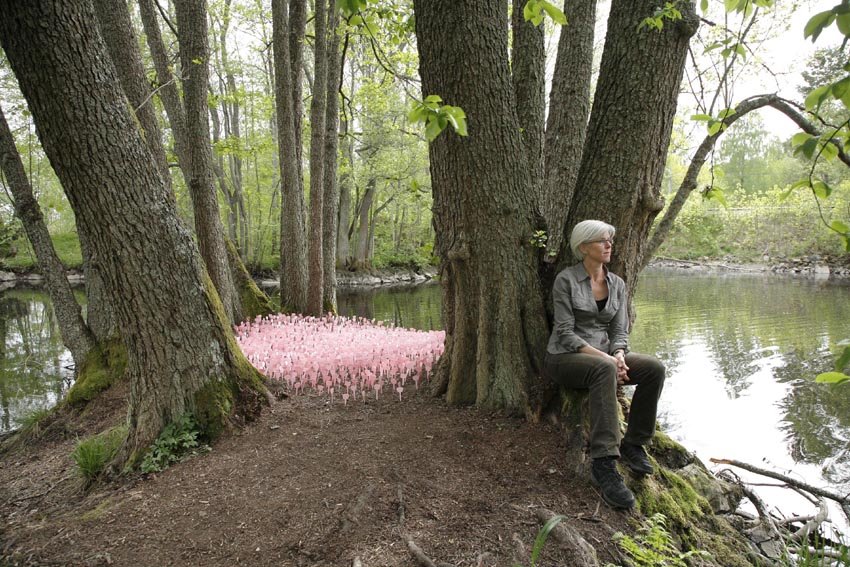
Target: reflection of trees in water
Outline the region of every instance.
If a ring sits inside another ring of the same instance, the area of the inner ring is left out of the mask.
[[[823,466],[824,477],[833,482],[840,483],[850,482],[850,390],[844,386],[832,386],[815,383],[800,377],[811,377],[831,368],[832,360],[829,352],[822,349],[810,352],[793,352],[786,355],[783,366],[775,370],[776,379],[790,386],[789,394],[779,403],[785,417],[781,426],[788,440],[792,457],[797,461]]]
[[[366,290],[350,289],[340,290],[338,294],[339,314],[349,316],[357,316],[384,321],[395,326],[429,330],[442,329],[440,287],[435,285],[420,285],[389,288],[374,288]]]
[[[5,430],[14,427],[18,419],[36,409],[48,407],[61,398],[70,383],[70,372],[64,372],[62,366],[66,352],[57,328],[54,314],[46,294],[35,291],[11,290],[0,295],[0,348],[3,356],[0,365],[0,427]]]

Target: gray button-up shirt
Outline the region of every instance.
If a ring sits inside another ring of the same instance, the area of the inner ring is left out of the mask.
[[[605,270],[609,293],[608,300],[603,310],[599,311],[592,291],[590,276],[581,262],[560,272],[556,277],[553,289],[554,313],[553,329],[546,350],[552,354],[576,353],[582,346],[589,345],[597,349],[610,354],[619,349],[628,352],[628,316],[627,295],[624,281],[618,276]]]

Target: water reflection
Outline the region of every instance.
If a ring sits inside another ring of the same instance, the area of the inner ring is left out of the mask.
[[[384,321],[399,327],[412,328],[423,330],[437,330],[443,328],[441,309],[441,290],[439,285],[429,283],[415,286],[398,286],[368,289],[350,288],[340,289],[338,293],[338,310],[340,315],[349,316],[357,316]]]
[[[72,360],[62,344],[58,331],[52,307],[46,294],[40,291],[15,289],[0,293],[0,350],[2,357],[0,364],[0,430],[7,430],[18,426],[23,418],[38,410],[52,407],[64,394],[71,382],[73,375]]]

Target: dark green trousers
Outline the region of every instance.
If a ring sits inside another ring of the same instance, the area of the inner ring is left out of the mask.
[[[582,353],[554,354],[547,353],[544,368],[546,377],[567,388],[589,390],[590,420],[590,458],[610,456],[618,457],[621,438],[617,396],[617,374],[615,364],[601,357]],[[625,356],[629,379],[626,385],[636,385],[624,441],[636,445],[646,445],[654,434],[658,403],[665,379],[665,368],[659,360],[652,356],[630,353]]]

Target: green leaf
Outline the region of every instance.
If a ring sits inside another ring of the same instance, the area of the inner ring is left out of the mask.
[[[712,188],[705,192],[703,196],[705,200],[712,200],[716,201],[720,204],[725,208],[728,208],[728,201],[726,200],[724,192],[720,189],[716,187],[712,187]]]
[[[428,113],[428,109],[421,104],[417,103],[414,107],[408,114],[408,121],[412,123],[417,123],[426,119]]]
[[[708,5],[708,0],[701,0],[700,5],[700,9],[703,14],[704,14],[708,11],[709,3]]]
[[[832,230],[836,232],[845,234],[850,232],[850,226],[839,220],[835,220],[829,225]]]
[[[555,515],[547,521],[538,533],[533,546],[530,561],[531,567],[536,567],[538,558],[547,539],[550,533],[555,526],[566,518],[561,515]]]
[[[744,59],[746,58],[746,52],[744,46],[740,43],[739,43],[735,45],[735,52]]]
[[[691,116],[691,120],[698,121],[707,121],[712,120],[712,116],[705,114],[696,114]]]
[[[832,192],[832,188],[828,184],[821,180],[817,180],[812,185],[812,189],[815,195],[820,198],[824,199],[830,196]]]
[[[528,0],[524,6],[523,11],[523,16],[525,21],[530,21],[538,14],[540,10],[537,4],[537,0]]]
[[[808,140],[814,136],[805,132],[798,132],[792,136],[791,141],[792,147],[796,148],[800,146]]]
[[[812,137],[804,142],[802,145],[795,149],[795,153],[802,153],[808,159],[812,159],[818,147],[818,138]]]
[[[363,22],[363,18],[358,14],[354,14],[349,18],[348,23],[353,26],[358,26],[362,24]]]
[[[540,0],[542,7],[554,22],[560,25],[567,25],[568,21],[566,15],[557,7],[551,3],[546,0]]]
[[[821,383],[841,384],[845,382],[850,381],[850,376],[847,375],[841,372],[828,372],[819,374],[816,378],[816,382]]]
[[[739,1],[740,0],[724,0],[724,8],[726,12],[730,12],[734,11],[738,7]]]
[[[438,103],[442,102],[443,99],[438,95],[428,95],[424,100],[425,103]]]
[[[722,122],[711,119],[708,123],[708,132],[709,136],[714,136],[721,130]]]
[[[804,31],[804,38],[812,37],[812,42],[815,42],[821,33],[835,18],[835,13],[831,10],[821,12],[811,17],[805,26]]]
[[[837,26],[840,32],[846,37],[850,36],[850,12],[846,12],[838,15],[836,19]]]
[[[820,157],[827,162],[832,161],[838,154],[838,149],[835,144],[828,141],[825,141],[820,152]]]
[[[733,108],[727,108],[718,112],[718,118],[723,119],[724,119],[733,115],[736,114],[736,110]]]
[[[438,121],[433,116],[427,123],[425,134],[426,138],[429,142],[433,142],[436,138],[442,131],[444,127],[440,127]]]
[[[836,360],[835,367],[837,371],[841,372],[850,362],[850,346],[845,346],[840,356]]]

